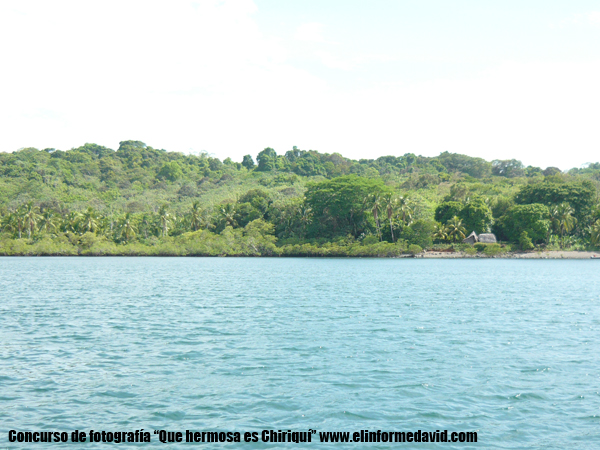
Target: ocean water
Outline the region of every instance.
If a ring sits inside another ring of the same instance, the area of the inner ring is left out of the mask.
[[[192,258],[0,258],[0,448],[53,448],[83,444],[29,444],[8,442],[8,431],[132,431],[139,430],[260,432],[264,429],[306,431],[476,431],[479,443],[320,443],[317,433],[310,444],[272,443],[163,444],[154,433],[151,444],[117,444],[122,447],[289,448],[384,448],[600,449],[600,261],[499,260]],[[113,443],[86,444],[85,448],[105,448]]]

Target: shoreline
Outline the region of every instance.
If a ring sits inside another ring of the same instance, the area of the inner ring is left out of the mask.
[[[0,254],[0,257],[80,257],[88,258],[93,257],[164,257],[175,258],[179,257],[188,258],[299,258],[333,258],[382,259],[534,259],[571,260],[600,259],[600,252],[584,251],[571,251],[517,252],[510,252],[493,255],[486,255],[482,253],[470,254],[462,251],[450,252],[443,252],[432,250],[413,255],[407,254],[390,256],[346,255],[252,255],[213,255],[203,254],[189,255],[161,254],[134,254],[130,253],[116,254],[35,254]]]
[[[445,252],[427,251],[415,256],[419,258],[440,259],[454,259],[452,258],[464,259],[468,258],[473,259],[487,259],[491,258],[514,259],[596,259],[600,259],[600,252],[584,251],[554,250],[553,251],[535,252],[537,251],[527,252],[511,252],[490,256],[481,253],[473,254],[468,254],[464,252]]]

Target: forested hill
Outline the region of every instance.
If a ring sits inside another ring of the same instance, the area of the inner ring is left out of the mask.
[[[525,167],[519,160],[491,161],[445,152],[433,158],[409,154],[354,161],[341,155],[293,149],[280,154],[268,147],[255,156],[246,155],[242,162],[222,161],[207,154],[191,155],[155,149],[138,141],[122,141],[117,151],[91,143],[68,151],[28,148],[11,153],[0,153],[0,254],[32,253],[37,254],[74,253],[111,254],[130,249],[131,253],[158,254],[306,254],[338,254],[322,249],[337,247],[340,254],[378,248],[375,254],[394,254],[434,246],[460,242],[466,233],[491,231],[514,248],[595,248],[600,242],[600,163],[562,173],[558,168]]]

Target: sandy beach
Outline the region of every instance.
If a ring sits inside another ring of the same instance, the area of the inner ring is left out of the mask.
[[[495,258],[518,259],[592,259],[592,257],[600,259],[600,252],[578,251],[566,251],[528,252],[511,252],[493,256],[489,256],[479,253],[472,255],[462,252],[444,252],[428,251],[416,256],[424,258]]]

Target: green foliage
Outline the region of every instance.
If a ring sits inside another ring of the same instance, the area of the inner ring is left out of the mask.
[[[515,197],[515,203],[523,205],[537,203],[549,206],[557,205],[567,203],[573,208],[573,215],[579,223],[584,223],[588,220],[597,201],[597,192],[592,182],[587,180],[578,182],[560,183],[545,182],[523,186]]]
[[[600,240],[600,207],[597,203],[600,163],[563,173],[554,168],[523,167],[517,160],[491,162],[446,152],[434,158],[409,154],[357,160],[295,147],[280,156],[270,147],[257,154],[258,168],[249,154],[239,163],[227,158],[223,161],[205,154],[188,155],[156,149],[136,140],[122,141],[117,151],[91,143],[67,151],[27,148],[11,153],[0,153],[0,253],[9,254],[279,255],[334,256],[398,256],[408,251],[408,244],[430,249],[434,242],[461,242],[466,233],[486,231],[491,226],[500,239],[519,242],[524,230],[534,244],[546,241],[558,248],[597,248]],[[464,245],[465,252],[478,251]]]
[[[443,152],[437,158],[442,165],[450,172],[458,172],[467,174],[475,178],[483,178],[488,176],[491,174],[492,164],[480,158],[475,158],[465,155]]]
[[[594,248],[596,248],[600,247],[600,219],[598,219],[588,228],[588,232],[590,241],[590,245]]]
[[[492,205],[492,214],[493,218],[499,218],[504,215],[509,208],[514,204],[513,200],[502,195],[503,196],[498,196],[493,200]]]
[[[458,217],[462,219],[464,228],[467,230],[467,234],[474,230],[477,234],[489,232],[493,219],[491,210],[482,198],[475,198],[467,202],[459,213]]]
[[[277,155],[274,149],[267,147],[257,155],[258,166],[256,170],[264,172],[272,171],[277,168]]]
[[[245,155],[243,158],[242,165],[248,169],[248,170],[252,170],[255,166],[254,160],[253,160],[251,155]]]
[[[466,247],[461,250],[468,255],[472,256],[476,254],[477,254],[477,250],[473,247]]]
[[[522,232],[526,231],[528,235],[534,243],[540,243],[547,239],[550,229],[549,211],[548,207],[542,204],[528,204],[524,205],[516,205],[510,208],[500,220],[497,230],[502,239],[517,243]]]
[[[415,255],[420,253],[424,250],[418,245],[414,244],[410,244],[408,247],[408,252],[413,255]]]
[[[488,244],[484,243],[478,243],[480,242],[473,244],[473,247],[476,251],[480,253],[484,251]]]
[[[380,241],[379,240],[377,236],[369,235],[371,236],[366,236],[362,241],[363,245],[370,245],[375,244]]]
[[[483,253],[487,256],[495,256],[504,252],[500,244],[488,244],[483,251]]]
[[[527,231],[522,231],[520,236],[519,239],[519,243],[520,249],[524,251],[533,250],[535,247],[531,239],[528,235]]]
[[[446,229],[448,238],[453,242],[462,241],[466,236],[466,230],[463,225],[462,220],[455,216],[447,223]]]
[[[435,220],[444,224],[448,223],[453,217],[458,217],[461,213],[464,205],[460,202],[454,201],[447,201],[438,205],[435,210]]]
[[[173,182],[183,177],[183,173],[180,166],[175,162],[168,162],[164,163],[158,173],[158,177]]]
[[[514,159],[510,160],[496,160],[492,161],[492,173],[493,175],[511,178],[524,176],[525,172],[523,164],[517,160]]]
[[[337,235],[351,235],[356,238],[363,233],[370,231],[375,223],[369,221],[368,213],[372,209],[368,199],[384,194],[386,189],[382,181],[351,175],[331,179],[309,185],[305,194],[307,206],[312,210],[313,218],[309,231],[309,236],[316,237],[331,237]]]
[[[430,248],[433,244],[433,236],[436,229],[436,225],[435,221],[419,219],[403,229],[400,237],[408,242],[408,243],[416,245],[422,248]]]

